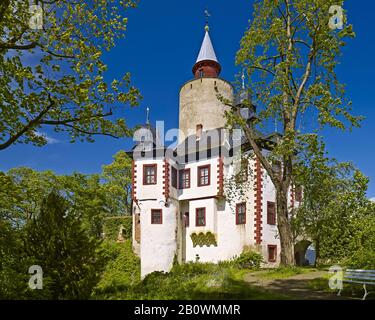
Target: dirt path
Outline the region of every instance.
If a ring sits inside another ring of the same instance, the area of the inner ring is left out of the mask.
[[[254,286],[261,287],[269,291],[279,294],[288,296],[293,299],[308,300],[339,300],[348,299],[348,297],[339,297],[334,293],[330,293],[322,291],[316,291],[308,287],[308,282],[311,280],[323,277],[328,273],[325,271],[318,271],[300,274],[283,279],[266,279],[260,276],[265,271],[256,272],[247,274],[244,278],[245,281]]]

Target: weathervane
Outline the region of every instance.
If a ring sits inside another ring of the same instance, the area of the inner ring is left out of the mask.
[[[209,31],[209,18],[211,15],[206,7],[206,11],[205,9],[204,13],[206,17],[206,23],[205,30],[208,31]]]

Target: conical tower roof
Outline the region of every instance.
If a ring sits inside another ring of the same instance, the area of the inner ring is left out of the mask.
[[[221,71],[221,67],[216,56],[209,33],[209,29],[208,24],[205,28],[205,35],[199,52],[198,57],[192,71],[195,77],[196,78],[209,77],[214,78],[218,77]]]
[[[213,47],[212,42],[209,35],[208,28],[206,28],[205,36],[204,37],[201,47],[196,63],[203,61],[209,60],[213,61],[218,62],[215,52],[214,48]]]

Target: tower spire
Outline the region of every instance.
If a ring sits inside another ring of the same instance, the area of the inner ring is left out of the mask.
[[[193,68],[193,73],[195,76],[195,78],[200,78],[207,77],[214,78],[218,77],[221,71],[221,67],[216,56],[209,33],[209,29],[208,20],[211,15],[207,10],[205,10],[206,22],[205,31],[205,35],[195,64]]]

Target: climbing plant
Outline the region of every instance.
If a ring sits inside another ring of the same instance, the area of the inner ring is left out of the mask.
[[[193,246],[195,247],[198,246],[202,247],[206,245],[208,247],[212,245],[217,247],[217,243],[216,238],[214,234],[210,232],[206,232],[206,233],[201,232],[199,233],[193,233],[191,234],[191,238],[193,242]]]

